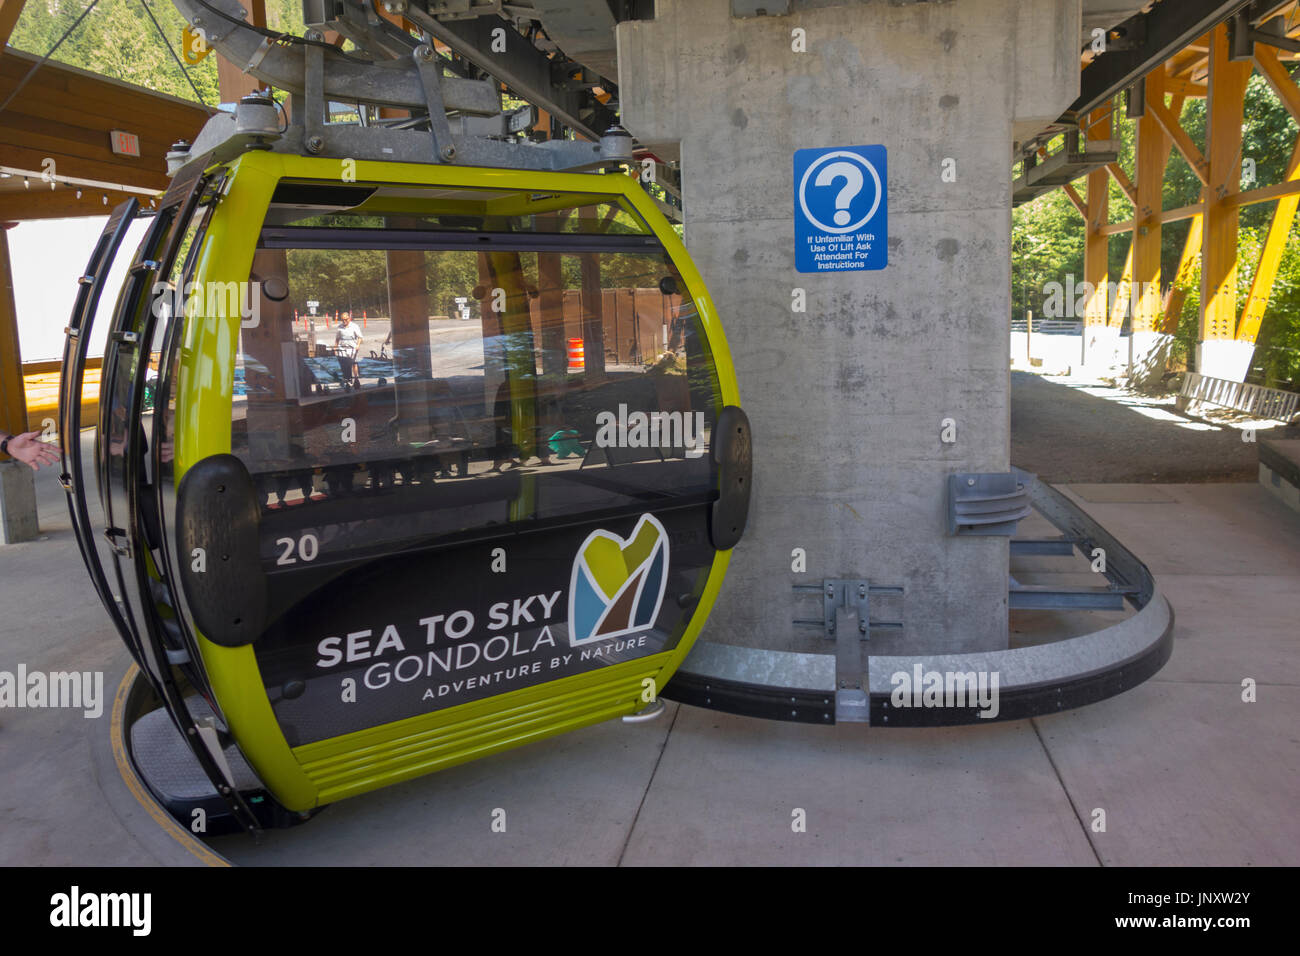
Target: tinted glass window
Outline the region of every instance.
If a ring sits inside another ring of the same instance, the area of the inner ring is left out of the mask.
[[[231,446],[255,477],[261,498],[268,565],[280,561],[269,542],[310,531],[319,560],[347,559],[447,535],[471,536],[505,526],[708,501],[716,485],[707,448],[720,403],[714,367],[692,302],[671,261],[652,236],[605,232],[623,211],[591,206],[527,217],[544,228],[511,232],[500,219],[469,233],[435,228],[406,216],[385,216],[386,228],[285,224],[284,210],[272,207],[246,292],[230,289],[227,309],[242,309]]]

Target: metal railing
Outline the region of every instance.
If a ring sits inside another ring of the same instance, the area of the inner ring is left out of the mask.
[[[1037,334],[1081,334],[1083,327],[1082,320],[1039,319],[1035,318],[1033,322],[1032,333]],[[1027,319],[1012,319],[1011,324],[1011,332],[1027,332]]]
[[[1300,394],[1257,385],[1216,378],[1193,372],[1187,372],[1179,396],[1190,401],[1197,401],[1234,409],[1262,419],[1269,419],[1289,423],[1300,413]]]

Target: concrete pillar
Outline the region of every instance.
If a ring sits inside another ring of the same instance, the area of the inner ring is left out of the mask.
[[[750,522],[704,636],[711,640],[765,648],[826,651],[820,632],[791,626],[792,619],[817,615],[820,605],[796,597],[791,586],[846,576],[906,587],[906,598],[880,612],[906,621],[903,632],[873,631],[871,653],[1006,648],[1008,539],[947,535],[946,478],[954,472],[1006,472],[1009,467],[1010,164],[1013,139],[1057,118],[1078,92],[1079,0],[985,0],[897,5],[881,2],[801,9],[789,16],[734,19],[727,0],[659,0],[656,20],[622,23],[617,27],[622,121],[647,147],[669,151],[679,142],[684,174],[685,237],[725,324],[754,438],[755,472]],[[881,271],[801,275],[794,268],[792,153],[802,147],[872,144],[888,148],[889,266]],[[807,313],[791,312],[794,289],[806,289]],[[807,573],[791,572],[794,548],[806,551]],[[957,442],[941,442],[942,422],[952,418]],[[955,160],[956,182],[943,182],[944,159]],[[795,29],[802,30],[807,52],[792,50]]]
[[[1160,382],[1166,370],[1175,337],[1165,332],[1148,329],[1140,331],[1134,330],[1130,338],[1128,362],[1130,383],[1137,386],[1152,385]]]
[[[38,536],[37,505],[34,484],[34,472],[26,464],[10,459],[0,463],[0,545],[32,540]]]
[[[1201,341],[1197,347],[1197,371],[1207,376],[1239,382],[1243,382],[1248,371],[1254,354],[1254,342],[1217,338]]]

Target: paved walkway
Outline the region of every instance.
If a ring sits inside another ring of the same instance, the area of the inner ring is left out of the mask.
[[[1084,379],[1070,379],[1013,371],[1011,395],[1012,462],[1050,482],[1166,482],[1255,481],[1258,461],[1257,445],[1243,440],[1242,429],[1185,415],[1175,409],[1173,398],[1147,398]],[[1300,427],[1276,424],[1257,430],[1256,438],[1300,438]]]
[[[1300,517],[1252,483],[1202,485],[1077,485],[1068,489],[1084,507],[1148,562],[1179,615],[1172,660],[1154,679],[1116,698],[1079,710],[1029,721],[951,729],[830,728],[752,720],[671,704],[664,718],[646,725],[604,724],[335,805],[304,827],[270,833],[261,847],[240,836],[211,841],[232,862],[255,864],[864,864],[1299,865],[1300,725]],[[153,822],[128,791],[109,758],[107,711],[95,721],[68,710],[0,710],[0,864],[201,863]],[[109,698],[127,667],[127,656],[93,597],[76,552],[55,474],[47,469],[37,481],[45,540],[0,549],[6,615],[0,616],[0,670],[103,669]],[[1241,702],[1245,678],[1258,682],[1257,703]],[[506,833],[492,833],[493,810],[506,810]],[[791,831],[795,810],[806,811],[807,832]],[[1105,833],[1090,828],[1097,808],[1107,811]]]

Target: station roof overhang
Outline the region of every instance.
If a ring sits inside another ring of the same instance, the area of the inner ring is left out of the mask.
[[[174,97],[115,80],[5,47],[0,54],[0,105],[18,88],[17,94],[0,112],[0,222],[101,215],[131,194],[146,200],[167,188],[166,154],[177,139],[193,140],[214,110]],[[138,140],[138,157],[113,152],[114,130],[134,135]]]

